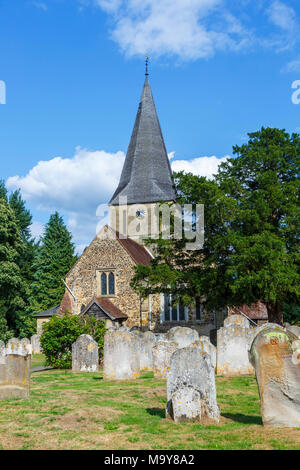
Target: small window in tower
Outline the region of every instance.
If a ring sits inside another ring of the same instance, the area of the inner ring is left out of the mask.
[[[109,295],[114,295],[115,293],[115,275],[111,272],[108,277],[109,279]]]
[[[105,272],[104,271],[101,275],[101,295],[107,295],[107,277]]]

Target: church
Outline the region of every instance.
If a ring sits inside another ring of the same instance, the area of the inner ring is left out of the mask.
[[[149,265],[153,256],[151,249],[144,244],[143,238],[154,236],[158,228],[156,207],[158,203],[176,203],[176,195],[172,180],[172,172],[161,129],[146,69],[146,76],[132,133],[119,183],[109,203],[110,213],[110,224],[104,226],[74,265],[64,279],[65,293],[60,305],[36,315],[38,333],[42,333],[42,324],[50,319],[52,315],[60,314],[67,310],[77,315],[91,314],[106,321],[108,327],[118,327],[122,325],[147,329],[157,332],[163,332],[177,325],[192,327],[198,330],[200,334],[209,335],[210,331],[216,327],[216,313],[205,311],[197,300],[192,306],[173,305],[170,296],[165,294],[154,294],[143,300],[130,286],[136,265]]]

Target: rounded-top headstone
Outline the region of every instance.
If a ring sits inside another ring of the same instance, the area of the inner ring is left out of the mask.
[[[99,349],[98,344],[90,335],[84,334],[79,336],[77,340],[73,343],[72,348],[72,372],[94,372],[98,371],[99,367]]]
[[[169,341],[173,341],[177,343],[179,348],[182,348],[188,346],[198,340],[199,340],[199,335],[197,331],[193,329],[186,327],[177,326],[170,329],[167,334],[167,338]]]
[[[251,346],[249,357],[251,362],[255,369],[256,377],[259,389],[261,404],[261,412],[264,425],[273,426],[300,427],[300,340],[291,332],[277,325],[276,327],[268,328],[261,331],[255,338]]]

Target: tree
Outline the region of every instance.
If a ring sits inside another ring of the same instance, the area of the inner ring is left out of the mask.
[[[13,210],[10,207],[4,198],[0,198],[0,303],[1,329],[0,335],[5,336],[8,334],[8,329],[15,330],[17,312],[25,307],[24,298],[26,294],[26,286],[22,277],[20,269],[17,262],[22,253],[23,247],[19,226]]]
[[[51,215],[49,221],[46,226],[45,233],[41,240],[41,245],[36,255],[33,266],[34,268],[34,278],[31,287],[31,303],[33,310],[37,313],[52,307],[60,303],[65,289],[62,280],[70,269],[76,259],[74,252],[74,245],[72,242],[72,237],[59,214],[56,211],[55,214]]]
[[[46,365],[50,365],[57,368],[72,368],[72,345],[80,335],[85,334],[92,336],[99,346],[99,359],[101,359],[103,355],[103,349],[104,337],[106,329],[104,321],[99,320],[92,316],[88,315],[81,316],[77,315],[73,315],[66,311],[62,316],[53,315],[49,322],[45,323],[43,327],[43,332],[41,338],[41,345],[46,358]]]
[[[283,130],[263,128],[259,131],[249,134],[249,142],[241,146],[235,146],[232,151],[236,157],[229,159],[219,167],[218,173],[212,181],[189,174],[180,173],[175,176],[180,203],[205,204],[205,241],[203,249],[189,252],[184,251],[184,240],[151,240],[156,245],[157,255],[151,266],[137,267],[136,274],[132,282],[133,287],[144,295],[153,292],[163,292],[167,289],[178,296],[185,302],[191,301],[196,295],[204,296],[207,306],[217,308],[255,302],[260,300],[266,303],[269,321],[283,324],[283,304],[295,304],[299,299],[299,223],[300,219],[299,198],[300,187],[299,174],[300,135],[294,134],[290,135]]]

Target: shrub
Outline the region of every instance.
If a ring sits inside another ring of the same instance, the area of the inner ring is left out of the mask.
[[[41,345],[46,358],[46,364],[56,368],[67,369],[72,367],[72,345],[81,334],[89,334],[98,342],[99,348],[99,358],[102,358],[103,354],[104,335],[106,330],[104,322],[96,319],[95,317],[87,315],[83,316],[73,315],[67,312],[61,316],[53,315],[49,322],[48,322],[43,325],[43,332],[41,336]]]

